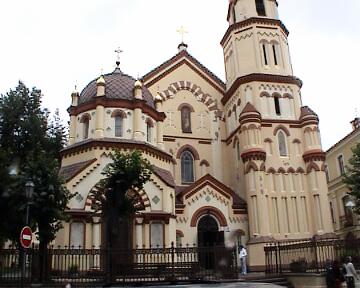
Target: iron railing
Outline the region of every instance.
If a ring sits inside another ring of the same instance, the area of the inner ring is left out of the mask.
[[[268,244],[264,247],[266,263],[266,272],[274,274],[291,273],[320,273],[325,271],[327,263],[337,260],[343,263],[346,256],[351,256],[355,267],[360,267],[360,239],[318,239],[314,238],[285,242],[281,241]]]
[[[145,249],[122,250],[101,248],[97,249],[87,249],[71,247],[49,247],[42,262],[37,246],[26,250],[26,266],[25,273],[21,273],[22,262],[21,253],[16,248],[0,249],[0,286],[14,285],[18,287],[23,284],[26,288],[30,283],[44,283],[48,286],[63,286],[68,283],[84,286],[97,286],[107,283],[115,283],[119,285],[134,283],[173,281],[177,281],[233,279],[237,278],[238,273],[236,248],[214,247],[197,247],[193,246],[175,247],[172,243],[171,247],[165,248],[160,247]]]

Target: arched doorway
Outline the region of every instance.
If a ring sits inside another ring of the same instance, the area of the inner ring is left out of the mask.
[[[200,219],[197,226],[198,234],[198,247],[215,246],[223,246],[224,244],[224,233],[223,231],[219,231],[219,226],[217,222],[213,216],[209,215],[206,215],[201,218]]]
[[[215,248],[219,246],[224,246],[224,232],[219,230],[219,226],[215,218],[210,215],[204,215],[199,221],[197,226],[198,236],[199,258],[200,265],[206,269],[214,269],[216,266],[216,252],[218,248]]]

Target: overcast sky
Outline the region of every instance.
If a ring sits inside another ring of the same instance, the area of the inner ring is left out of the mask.
[[[0,11],[0,32],[1,37],[0,56],[0,93],[4,93],[16,86],[19,79],[30,87],[35,86],[42,89],[44,95],[43,104],[53,111],[58,107],[65,121],[69,120],[65,109],[70,105],[70,95],[76,84],[80,90],[103,71],[107,73],[113,71],[116,58],[114,51],[119,45],[124,51],[121,56],[121,69],[126,73],[135,77],[143,75],[159,65],[177,53],[177,46],[182,38],[175,31],[183,24],[189,32],[184,38],[189,47],[187,51],[222,79],[224,79],[224,70],[222,50],[219,43],[228,26],[226,19],[228,0],[53,0],[13,0],[2,3]],[[323,145],[325,150],[351,131],[350,122],[355,116],[356,107],[360,117],[360,90],[357,86],[360,81],[360,0],[278,0],[280,17],[290,32],[289,39],[294,74],[304,81],[302,92],[303,104],[309,106],[319,114]]]

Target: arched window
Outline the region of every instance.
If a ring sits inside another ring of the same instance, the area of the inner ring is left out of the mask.
[[[268,65],[268,61],[267,50],[266,44],[264,41],[262,44],[263,57],[264,65]]]
[[[265,6],[264,4],[264,0],[255,0],[256,4],[256,9],[259,16],[266,16]]]
[[[146,121],[147,135],[147,142],[150,142],[151,144],[152,140],[152,127],[154,126],[153,121],[149,118],[148,117]]]
[[[115,116],[115,137],[123,137],[123,118],[119,115],[117,116]]]
[[[272,44],[272,48],[273,54],[274,63],[277,67],[279,60],[278,62],[277,49],[278,49],[276,44]]]
[[[194,182],[194,158],[191,152],[189,151],[184,151],[181,156],[181,175],[182,183],[190,183]]]
[[[185,133],[191,133],[191,111],[190,107],[186,106],[185,106],[181,108],[181,118],[182,132]]]
[[[82,127],[83,139],[88,139],[89,135],[89,122],[91,118],[89,114],[87,113],[86,113],[82,115],[80,122],[82,123]]]
[[[281,113],[280,102],[279,97],[274,97],[274,102],[276,115],[281,115]]]
[[[241,157],[240,150],[240,145],[239,141],[237,141],[236,146],[237,162],[237,168],[241,167],[240,166],[240,161]]]
[[[284,132],[280,130],[277,137],[278,138],[278,142],[279,152],[280,156],[286,156],[288,155],[287,150],[286,137]]]

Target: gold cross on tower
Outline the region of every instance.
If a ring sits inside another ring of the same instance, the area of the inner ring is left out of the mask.
[[[117,59],[116,64],[118,68],[120,64],[120,54],[124,51],[119,47],[113,52],[117,53]]]
[[[188,31],[182,26],[178,29],[177,30],[177,31],[180,35],[181,33],[181,43],[184,43],[184,35],[188,33]]]

